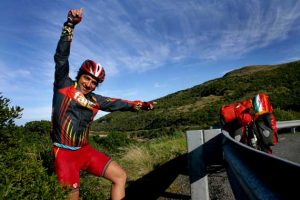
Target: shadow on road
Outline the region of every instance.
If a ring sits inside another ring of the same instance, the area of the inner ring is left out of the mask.
[[[165,192],[168,187],[172,184],[179,174],[187,175],[187,153],[177,157],[158,167],[154,170],[141,178],[133,182],[129,182],[126,191],[126,200],[153,200],[162,197],[174,199],[190,199],[190,196],[186,195],[170,193],[169,192]]]

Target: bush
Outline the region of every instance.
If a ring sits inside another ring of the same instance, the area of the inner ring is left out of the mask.
[[[0,159],[0,196],[4,199],[65,199],[65,193],[61,187],[53,173],[47,173],[47,167],[51,166],[44,166],[44,161],[41,152],[46,151],[51,153],[51,144],[45,135],[42,140],[39,137],[39,141],[35,138],[39,134],[29,134],[22,128],[17,128],[13,130],[6,129],[1,132],[1,138],[5,138],[7,142],[1,142],[0,145],[1,154]],[[30,141],[38,141],[37,143],[30,143]],[[29,137],[34,140],[26,138]]]
[[[300,114],[299,112],[291,111],[293,110],[287,111],[277,108],[278,109],[274,109],[274,115],[277,121],[285,121],[297,119],[300,119]]]
[[[51,123],[50,121],[42,120],[40,121],[35,121],[27,122],[24,127],[25,127],[26,130],[30,132],[37,132],[43,134],[45,134],[49,135],[51,127]]]
[[[110,132],[106,137],[94,136],[93,139],[97,145],[98,145],[105,151],[111,153],[120,151],[122,147],[124,147],[128,145],[132,142],[127,136],[128,135],[122,132]]]

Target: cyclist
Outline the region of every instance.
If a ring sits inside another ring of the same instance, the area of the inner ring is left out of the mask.
[[[68,60],[70,53],[70,48],[73,35],[73,31],[76,25],[82,21],[83,9],[73,9],[68,12],[67,20],[64,24],[62,33],[58,43],[54,57],[55,63],[55,74],[51,126],[51,138],[53,142],[53,149],[55,157],[55,172],[59,181],[64,187],[69,186],[72,190],[68,197],[71,199],[79,199],[80,170],[84,170],[94,175],[108,179],[112,182],[111,195],[111,199],[121,199],[125,197],[126,171],[107,155],[97,150],[90,146],[88,140],[89,130],[94,117],[98,110],[109,111],[125,111],[148,110],[153,109],[153,102],[131,101],[106,97],[93,93],[96,87],[104,81],[105,77],[105,71],[103,67],[92,60],[88,60],[84,61],[79,70],[75,81],[69,77],[69,64]]]

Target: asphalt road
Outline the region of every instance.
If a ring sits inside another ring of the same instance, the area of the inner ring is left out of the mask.
[[[300,132],[294,134],[292,133],[283,134],[279,134],[279,143],[272,147],[273,151],[273,155],[293,162],[298,163],[300,164]],[[226,170],[223,168],[216,168],[216,170],[208,175],[210,199],[213,200],[235,200],[234,196],[232,192],[231,188],[227,175]]]
[[[300,132],[296,132],[298,133],[279,134],[279,143],[272,147],[273,151],[273,155],[286,159],[293,162],[300,164]]]

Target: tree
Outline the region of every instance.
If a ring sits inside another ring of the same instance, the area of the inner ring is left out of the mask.
[[[23,108],[16,106],[9,107],[10,101],[10,99],[6,98],[1,95],[3,93],[0,93],[0,129],[14,125],[14,120],[17,119],[21,118],[22,114]]]
[[[31,132],[37,132],[41,134],[47,134],[47,136],[50,132],[51,126],[51,122],[46,120],[43,120],[39,121],[35,121],[27,122],[24,127],[26,129]]]

